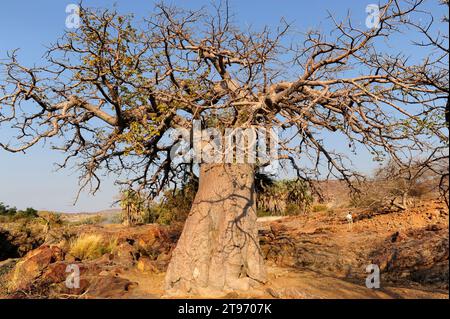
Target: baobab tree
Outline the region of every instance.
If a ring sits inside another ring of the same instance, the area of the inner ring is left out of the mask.
[[[298,178],[305,181],[331,177],[342,179],[354,188],[360,176],[353,168],[345,154],[366,148],[376,160],[385,157],[401,162],[404,157],[433,152],[439,145],[441,154],[448,145],[443,114],[448,95],[448,70],[437,67],[434,58],[447,59],[449,55],[436,57],[430,52],[417,50],[417,56],[411,60],[393,45],[385,53],[380,42],[388,41],[407,28],[414,29],[405,20],[425,10],[421,1],[389,1],[381,6],[372,26],[356,28],[349,19],[339,23],[330,17],[332,32],[310,31],[302,36],[283,20],[278,28],[265,28],[259,31],[243,30],[236,26],[227,4],[222,2],[209,10],[189,11],[159,3],[151,17],[137,23],[133,17],[106,10],[80,8],[81,23],[78,29],[68,31],[49,49],[41,66],[24,66],[14,50],[2,64],[4,75],[0,83],[0,123],[17,131],[17,138],[0,142],[1,148],[11,152],[22,152],[43,141],[53,140],[52,147],[68,155],[61,168],[73,163],[79,167],[81,186],[95,192],[101,186],[101,172],[117,174],[119,184],[148,192],[149,196],[156,197],[167,188],[180,186],[199,171],[199,188],[167,271],[166,288],[170,291],[185,293],[212,290],[242,289],[268,281],[259,245],[256,222],[254,181],[256,172],[266,163],[237,162],[215,163],[174,160],[170,153],[181,137],[171,136],[175,128],[193,130],[195,120],[205,129],[214,127],[220,130],[257,127],[278,127],[284,132],[278,139],[277,156],[282,166],[291,169]],[[337,150],[324,139],[324,133],[337,135],[348,143],[349,151]]]

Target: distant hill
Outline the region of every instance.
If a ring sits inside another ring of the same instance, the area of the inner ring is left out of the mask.
[[[113,219],[121,213],[121,209],[119,208],[115,208],[111,209],[108,209],[95,212],[81,212],[65,213],[57,212],[57,214],[61,215],[64,220],[71,222],[79,222],[83,220],[90,219],[94,218],[98,216],[99,218],[104,220],[104,223],[108,223],[112,222]]]

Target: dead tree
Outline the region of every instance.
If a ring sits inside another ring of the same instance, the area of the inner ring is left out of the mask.
[[[372,189],[379,189],[376,192],[380,201],[377,203],[379,208],[385,207],[389,209],[395,208],[401,210],[406,210],[410,208],[412,203],[413,198],[418,199],[435,191],[437,183],[440,179],[441,173],[436,165],[431,166],[425,161],[416,161],[412,160],[399,164],[391,161],[376,171],[374,181],[367,186]],[[440,162],[441,165],[446,163]]]

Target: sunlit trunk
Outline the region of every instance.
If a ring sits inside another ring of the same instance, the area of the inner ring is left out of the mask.
[[[199,293],[210,291],[245,290],[255,284],[266,282],[266,272],[258,241],[258,233],[256,221],[256,200],[254,188],[254,166],[247,164],[202,164],[200,171],[199,189],[196,196],[190,213],[169,265],[166,276],[166,288],[168,292],[177,293]]]

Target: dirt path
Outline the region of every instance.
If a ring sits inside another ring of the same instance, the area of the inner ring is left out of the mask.
[[[440,292],[398,287],[383,287],[379,289],[370,289],[365,287],[364,283],[358,284],[332,277],[308,270],[303,271],[299,271],[295,269],[276,267],[269,267],[269,284],[258,289],[239,294],[233,293],[222,296],[229,298],[284,298],[307,299],[408,299],[419,298],[448,299],[448,294],[444,292]],[[129,271],[120,276],[131,281],[138,283],[124,298],[149,299],[165,298],[163,289],[164,273],[159,274],[145,275],[136,271]],[[211,296],[205,295],[190,295],[183,298],[211,298]]]

